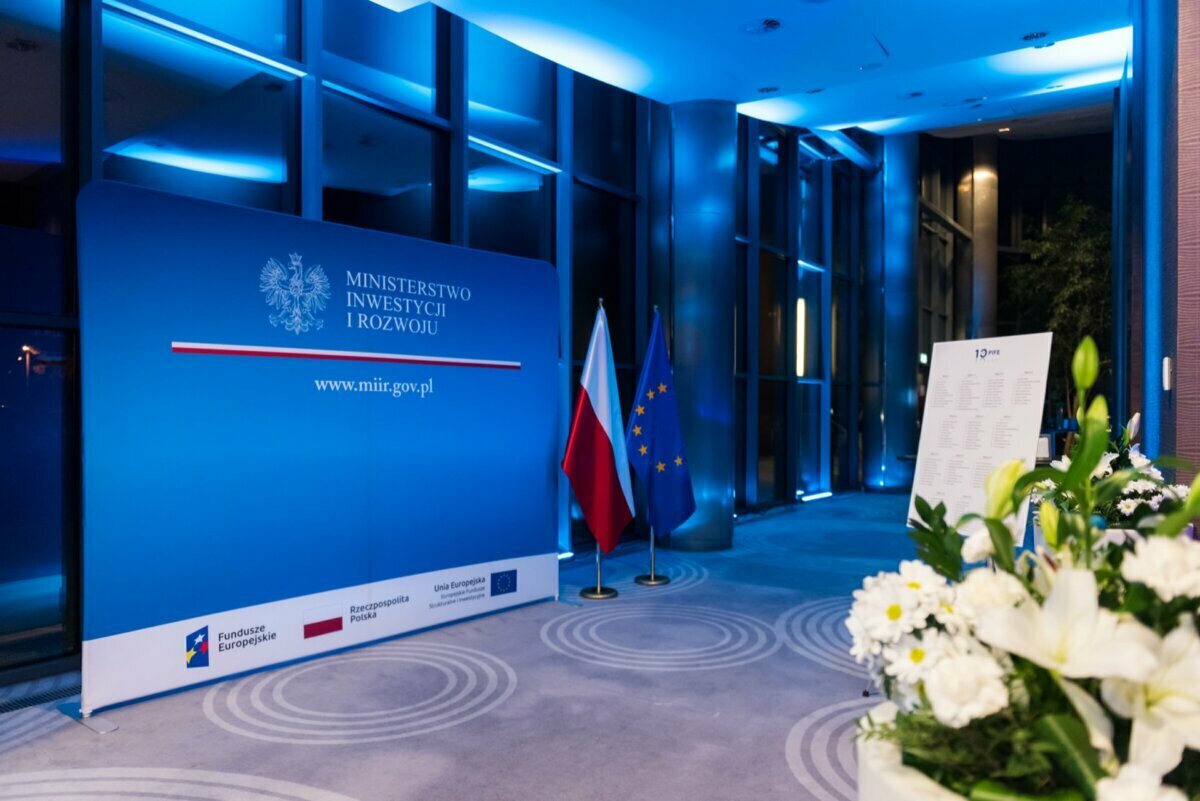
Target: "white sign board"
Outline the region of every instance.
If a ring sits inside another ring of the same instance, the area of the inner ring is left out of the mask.
[[[946,520],[952,524],[968,512],[982,513],[985,505],[984,481],[994,468],[1007,461],[1021,458],[1030,470],[1034,466],[1041,429],[1052,340],[1052,333],[1038,334],[938,343],[934,345],[913,486],[913,499],[920,495],[935,507],[940,502],[946,505]],[[1018,517],[1019,531],[1024,529],[1027,510],[1023,505]],[[909,518],[916,517],[915,504],[910,500]]]

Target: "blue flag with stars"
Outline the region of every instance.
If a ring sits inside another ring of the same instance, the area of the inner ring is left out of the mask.
[[[631,466],[647,488],[648,519],[656,534],[668,534],[688,519],[696,509],[688,463],[683,443],[672,371],[659,316],[656,310],[645,361],[626,432],[626,449]]]

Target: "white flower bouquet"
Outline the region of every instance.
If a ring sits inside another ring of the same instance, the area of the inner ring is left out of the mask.
[[[893,719],[863,721],[861,737],[895,744],[905,764],[953,792],[976,801],[1178,801],[1200,798],[1200,543],[1179,534],[1200,511],[1200,478],[1194,483],[1171,514],[1144,515],[1139,524],[1143,537],[1132,543],[1106,542],[1097,508],[1121,498],[1130,482],[1139,481],[1140,468],[1104,470],[1110,424],[1102,396],[1085,403],[1096,374],[1096,348],[1089,338],[1078,349],[1073,366],[1081,403],[1080,434],[1068,462],[1027,472],[1018,460],[999,467],[987,480],[987,509],[949,525],[943,507],[918,499],[912,532],[921,561],[903,561],[898,571],[866,578],[846,622],[853,639],[852,653],[899,710]],[[1016,511],[1038,483],[1049,480],[1073,497],[1069,510],[1044,499],[1040,512],[1047,548],[1018,556],[1013,545]],[[993,564],[966,570],[964,563],[989,555]]]
[[[1148,457],[1141,453],[1137,440],[1140,424],[1140,414],[1135,414],[1123,430],[1119,438],[1109,443],[1109,449],[1101,458],[1090,477],[1093,484],[1119,474],[1127,477],[1120,495],[1097,505],[1094,511],[1104,519],[1106,529],[1129,531],[1138,529],[1144,519],[1153,524],[1155,515],[1166,515],[1180,510],[1189,490],[1188,486],[1167,484],[1161,471]],[[1049,501],[1062,511],[1078,511],[1074,493],[1062,487],[1051,477],[1037,483],[1032,494],[1034,501]],[[1065,456],[1050,465],[1062,472],[1070,471],[1071,457]],[[1118,544],[1136,541],[1138,537],[1109,537]]]

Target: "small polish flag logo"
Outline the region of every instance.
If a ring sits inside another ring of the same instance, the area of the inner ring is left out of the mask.
[[[306,611],[304,617],[303,636],[307,639],[337,632],[343,630],[342,608],[338,606],[330,606]]]

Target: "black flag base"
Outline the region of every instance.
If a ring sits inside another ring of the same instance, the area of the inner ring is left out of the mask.
[[[614,598],[618,596],[618,591],[610,587],[598,586],[593,587],[589,586],[581,590],[580,595],[582,598],[590,600],[605,600]]]
[[[669,584],[671,580],[669,577],[659,574],[644,574],[638,576],[634,579],[635,583],[644,586],[659,586]]]

